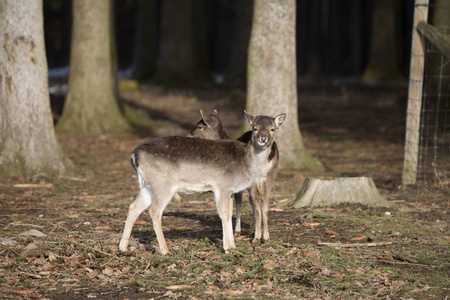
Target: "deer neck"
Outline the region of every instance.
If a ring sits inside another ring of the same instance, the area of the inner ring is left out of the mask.
[[[247,158],[246,156],[247,165],[242,165],[244,175],[249,181],[253,182],[255,178],[259,176],[268,159],[271,150],[271,146],[264,149],[257,148],[256,146],[252,144],[252,139],[246,144],[247,150]]]

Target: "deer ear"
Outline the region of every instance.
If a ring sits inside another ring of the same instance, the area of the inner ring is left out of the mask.
[[[202,110],[200,111],[202,118],[203,122],[208,126],[210,126],[211,121],[212,121],[209,115],[207,114]]]
[[[275,117],[275,123],[277,127],[277,128],[282,125],[287,117],[288,114],[287,113],[283,113]]]
[[[254,117],[249,114],[244,110],[244,112],[250,125],[253,126]]]

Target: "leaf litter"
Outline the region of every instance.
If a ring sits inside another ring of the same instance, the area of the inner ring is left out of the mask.
[[[305,139],[314,155],[335,169],[337,176],[344,172],[363,172],[373,176],[383,195],[394,202],[397,208],[387,215],[384,210],[355,205],[296,210],[275,205],[295,195],[307,173],[288,171],[280,173],[272,194],[269,217],[271,240],[263,244],[252,244],[253,219],[250,206],[245,199],[242,216],[242,234],[236,240],[237,248],[228,254],[223,253],[221,225],[211,194],[185,195],[180,202],[173,201],[164,212],[163,228],[170,250],[169,255],[161,256],[148,214],[144,213],[135,224],[129,252],[118,252],[118,244],[129,204],[138,193],[132,168],[128,166],[129,150],[146,139],[130,135],[113,136],[101,139],[91,136],[59,136],[60,142],[68,155],[85,170],[88,181],[66,181],[42,182],[40,187],[29,186],[18,177],[0,184],[0,298],[55,299],[141,299],[174,298],[178,299],[231,298],[328,299],[345,298],[374,299],[444,298],[449,295],[449,243],[448,194],[446,189],[437,190],[424,185],[405,190],[395,188],[398,165],[389,164],[380,170],[377,161],[365,159],[377,151],[388,160],[401,161],[401,151],[392,151],[393,146],[401,149],[403,145],[379,140],[363,143],[356,139],[333,140],[333,145],[306,130]],[[358,159],[365,162],[365,170],[359,168]],[[199,118],[193,114],[192,125]],[[356,157],[351,162],[343,157]]]

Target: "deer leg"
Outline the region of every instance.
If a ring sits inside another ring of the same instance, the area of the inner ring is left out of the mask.
[[[127,249],[129,238],[131,234],[133,225],[142,212],[146,209],[151,205],[152,201],[151,191],[146,187],[142,187],[139,194],[133,203],[130,205],[127,218],[126,220],[124,229],[121,240],[119,244],[119,251],[125,252]]]
[[[235,236],[239,236],[241,232],[241,219],[240,217],[242,204],[242,200],[243,192],[241,191],[242,192],[235,193],[234,196],[236,208],[236,217],[235,232]]]
[[[156,193],[155,191],[155,200],[149,210],[149,213],[152,219],[153,228],[155,232],[158,242],[160,249],[160,254],[166,255],[169,251],[165,239],[162,229],[162,215],[166,207],[173,197],[176,191],[176,188],[172,188],[171,190],[165,190],[161,189]]]
[[[232,221],[233,203],[231,196],[232,195],[225,192],[214,190],[216,204],[218,211],[220,217],[222,222],[223,236],[223,248],[227,254],[229,249],[234,249],[235,245],[233,233]]]
[[[253,209],[254,223],[254,238],[252,242],[253,243],[258,243],[261,239],[261,234],[262,236],[261,229],[261,198],[260,187],[258,182],[255,182],[250,192],[251,198],[251,204]]]
[[[262,184],[262,198],[261,196],[262,204],[262,226],[263,230],[262,237],[262,242],[267,242],[270,240],[268,226],[268,222],[269,202],[269,195],[270,189],[268,184],[265,180]]]

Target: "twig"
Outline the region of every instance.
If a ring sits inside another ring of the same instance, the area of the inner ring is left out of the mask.
[[[26,226],[40,228],[44,228],[45,226],[30,224],[24,223],[22,224],[10,224],[8,225],[15,226]]]
[[[53,187],[53,184],[14,184],[13,187],[18,188],[49,188]]]
[[[334,243],[322,242],[318,242],[318,245],[323,245],[333,247],[347,248],[366,247],[373,247],[384,246],[393,244],[393,242],[388,242],[368,243],[350,243],[346,244],[342,243]]]
[[[411,263],[403,261],[395,261],[379,260],[375,260],[378,262],[383,262],[389,264],[393,264],[410,265],[416,266],[429,267],[434,267],[436,266],[430,265],[421,264],[415,263]]]

